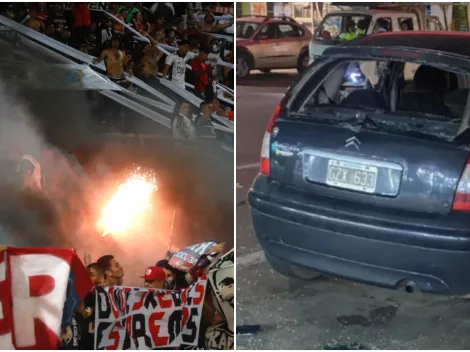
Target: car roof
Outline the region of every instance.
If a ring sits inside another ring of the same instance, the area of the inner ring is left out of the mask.
[[[329,12],[324,16],[337,15],[367,15],[390,14],[405,14],[410,16],[411,17],[416,17],[416,15],[412,13],[404,11],[400,11],[391,9],[350,9],[352,10],[347,10],[333,11]]]
[[[237,18],[236,22],[240,21],[253,22],[260,23],[265,21],[266,19],[266,17],[258,17],[252,16],[249,16],[245,17]]]
[[[343,43],[340,47],[364,46],[371,47],[397,47],[414,49],[438,51],[444,53],[456,55],[466,56],[470,58],[470,33],[464,32],[457,32],[407,31],[405,32],[391,32],[374,34],[362,37],[352,41]],[[327,52],[334,54],[334,47]]]
[[[239,21],[243,22],[243,21],[247,22],[264,23],[270,23],[274,22],[279,23],[284,23],[299,24],[292,20],[291,19],[290,21],[288,17],[278,17],[258,16],[249,16],[245,17],[237,18],[237,22]]]

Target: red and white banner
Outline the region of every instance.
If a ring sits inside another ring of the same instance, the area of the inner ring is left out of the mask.
[[[64,305],[67,299],[69,309],[74,309],[79,301],[88,293],[92,286],[85,268],[73,250],[63,249],[3,247],[0,251],[0,349],[56,349],[61,345],[60,334],[63,316],[71,313],[64,314]],[[74,302],[70,302],[69,298],[73,298]],[[74,291],[72,296],[70,290]]]
[[[96,288],[95,329],[95,349],[117,349],[121,350],[134,349],[177,348],[183,345],[196,346],[198,342],[200,323],[208,278],[204,276],[188,288],[181,291],[158,290],[123,287]]]

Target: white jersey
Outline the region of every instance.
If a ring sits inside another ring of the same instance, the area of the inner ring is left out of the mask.
[[[185,84],[185,79],[186,65],[190,58],[188,54],[183,58],[176,53],[171,55],[167,56],[165,64],[172,66],[172,76],[171,81],[180,88],[184,90],[186,89]]]

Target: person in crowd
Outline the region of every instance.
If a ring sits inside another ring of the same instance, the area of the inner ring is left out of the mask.
[[[101,44],[102,46],[106,44],[108,42],[112,40],[113,36],[113,21],[110,19],[108,19],[105,23],[101,30]]]
[[[81,51],[82,51],[96,57],[100,54],[102,46],[101,41],[101,31],[99,30],[96,22],[92,22],[86,33],[85,40],[86,45],[85,45],[81,47]]]
[[[214,112],[214,107],[210,101],[203,101],[200,105],[200,111],[201,111],[200,115],[196,118],[195,123],[196,135],[198,139],[204,138],[205,139],[209,139],[216,138],[215,132],[211,121],[211,117]]]
[[[205,61],[211,61],[213,62],[217,60],[216,58],[209,58],[208,56],[209,50],[205,47],[199,47],[199,56],[193,59],[191,64],[192,66],[192,70],[194,77],[194,94],[200,98],[204,98],[204,92],[207,85],[211,85],[211,81],[209,80],[210,68],[206,65]]]
[[[133,24],[133,22],[132,22],[135,17],[137,13],[142,11],[142,5],[139,3],[135,3],[132,8],[128,11],[128,14],[125,21],[128,24]]]
[[[172,267],[169,263],[169,259],[164,259],[157,262],[155,266],[162,268],[166,274],[166,278],[167,282],[165,284],[165,288],[167,289],[180,290],[189,287],[194,281],[194,277],[190,274],[177,269]],[[170,280],[171,277],[174,280]]]
[[[177,46],[176,40],[176,36],[175,29],[171,27],[167,29],[164,38],[164,40],[167,45],[173,46]]]
[[[99,63],[104,60],[106,67],[106,72],[108,77],[114,82],[118,84],[123,85],[128,84],[124,77],[125,67],[129,61],[129,57],[121,49],[121,39],[117,36],[113,36],[111,43],[111,48],[103,50],[98,58],[93,60],[93,63]]]
[[[73,32],[73,41],[75,49],[79,49],[83,46],[86,46],[86,35],[89,27],[91,23],[91,16],[90,11],[86,3],[72,3],[72,11],[74,19]]]
[[[175,85],[181,89],[185,90],[186,86],[185,81],[186,69],[186,65],[191,58],[188,54],[190,46],[189,42],[185,40],[178,42],[179,49],[173,55],[168,55],[165,61],[165,66],[162,73],[163,77],[166,77],[171,67],[172,67],[171,74],[171,80]],[[198,55],[198,56],[193,57],[193,60],[200,60],[202,56]],[[211,59],[207,58],[207,52],[204,58],[210,61],[216,61],[215,59]]]
[[[165,61],[165,66],[163,70],[162,74],[165,79],[171,67],[171,74],[170,79],[175,85],[181,89],[186,90],[185,81],[186,65],[190,58],[188,54],[189,50],[189,42],[184,40],[179,42],[178,49],[174,54],[168,55]]]
[[[176,288],[176,284],[174,268],[172,268],[169,264],[169,263],[168,259],[164,259],[159,261],[154,265],[163,269],[165,273],[165,284],[164,288],[170,290],[175,290]]]
[[[104,282],[104,272],[102,267],[97,263],[92,263],[87,265],[87,270],[91,280],[92,281],[94,286],[102,286]]]
[[[147,288],[160,289],[164,289],[165,287],[166,274],[164,270],[160,267],[156,266],[151,266],[146,269],[146,270],[144,275],[139,277],[144,279],[144,287]]]
[[[123,284],[124,271],[122,267],[119,263],[114,257],[113,255],[105,255],[101,257],[95,262],[102,268],[104,273],[104,277],[103,286],[122,286]]]
[[[216,21],[215,17],[212,13],[208,12],[204,17],[204,21],[197,21],[197,24],[201,31],[208,32],[220,32],[232,26],[234,22],[234,19],[232,19],[228,22],[223,24],[217,24]]]
[[[196,132],[190,113],[190,106],[188,102],[185,101],[181,103],[178,114],[173,118],[172,123],[172,129],[173,137],[175,140],[177,148],[182,149],[186,149],[193,144],[196,136]]]
[[[44,21],[40,19],[38,15],[38,11],[36,7],[32,7],[29,14],[29,19],[26,23],[27,26],[32,29],[39,32],[44,33],[45,31],[45,26]]]
[[[28,154],[23,154],[20,161],[18,170],[19,176],[22,181],[24,189],[26,189],[35,192],[41,192],[43,188],[43,177],[40,164],[36,158]]]
[[[140,33],[142,33],[148,31],[149,29],[145,23],[144,23],[142,14],[139,10],[138,12],[134,12],[134,16],[132,20],[132,26]]]
[[[48,18],[48,24],[53,25],[55,32],[55,39],[63,43],[67,44],[69,40],[71,35],[67,21],[63,11],[62,3],[54,3],[52,13],[49,13]]]
[[[118,18],[122,21],[124,22],[128,15],[128,12],[127,7],[123,6],[121,6],[118,10],[116,16]],[[116,34],[117,33],[124,34],[124,30],[125,28],[123,24],[116,21],[115,20],[113,28]],[[116,7],[117,9],[117,5],[115,5]]]

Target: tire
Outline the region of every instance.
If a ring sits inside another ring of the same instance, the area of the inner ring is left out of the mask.
[[[260,69],[261,72],[266,74],[270,72],[272,70],[270,69]]]
[[[291,264],[283,260],[271,255],[266,252],[264,252],[266,259],[272,268],[279,273],[285,276],[298,279],[305,280],[313,280],[323,275],[316,271]]]
[[[241,53],[237,58],[236,70],[237,78],[246,78],[250,73],[251,68],[250,61],[251,61],[249,57],[246,53]]]
[[[309,65],[309,54],[308,50],[303,50],[300,54],[298,60],[297,66],[297,70],[299,74],[303,74],[305,72]]]

